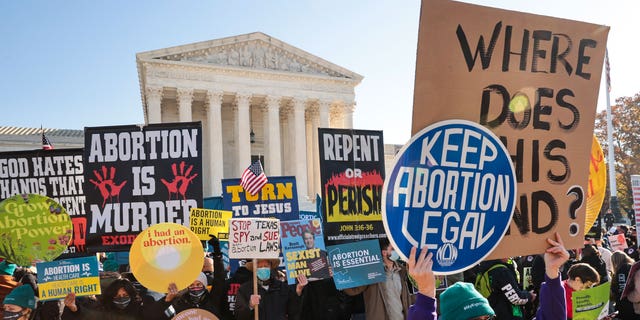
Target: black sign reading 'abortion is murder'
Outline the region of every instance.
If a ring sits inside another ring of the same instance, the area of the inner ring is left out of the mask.
[[[202,208],[202,160],[201,156],[202,132],[200,121],[190,123],[154,124],[147,126],[125,126],[85,128],[85,149],[84,154],[86,209],[88,218],[87,229],[87,246],[91,252],[108,251],[127,251],[138,233],[152,225],[159,223],[168,222],[189,226],[190,208]]]
[[[64,207],[71,218],[74,228],[73,239],[61,257],[65,258],[74,256],[85,250],[85,239],[84,228],[86,224],[85,197],[83,188],[84,182],[84,173],[82,157],[83,150],[79,148],[69,149],[16,151],[0,152],[0,201],[18,194],[38,194],[50,197]]]

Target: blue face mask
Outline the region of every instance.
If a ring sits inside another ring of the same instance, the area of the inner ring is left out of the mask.
[[[265,281],[269,279],[270,277],[270,268],[257,268],[256,272],[257,278],[263,281]]]
[[[389,258],[390,260],[395,261],[399,260],[400,257],[399,256],[395,250],[393,250]]]

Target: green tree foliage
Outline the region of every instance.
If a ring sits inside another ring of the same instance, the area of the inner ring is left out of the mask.
[[[616,99],[616,103],[611,107],[613,128],[613,143],[614,147],[617,194],[622,216],[626,217],[627,213],[633,208],[633,201],[630,176],[636,174],[640,174],[640,93],[632,97],[623,97]],[[596,115],[594,131],[603,149],[606,158],[608,161],[608,146],[607,111],[603,110]],[[603,206],[603,212],[609,207],[609,197],[607,197]],[[609,169],[607,160],[607,170]],[[607,185],[609,181],[607,178]]]

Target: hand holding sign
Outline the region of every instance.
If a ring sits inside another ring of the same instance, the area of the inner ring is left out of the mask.
[[[416,260],[416,254],[417,248],[413,247],[411,250],[408,265],[409,274],[416,282],[420,293],[431,298],[435,298],[436,288],[436,283],[435,276],[432,269],[433,266],[432,255],[431,251],[427,254],[428,249],[424,248],[422,249],[417,261]]]

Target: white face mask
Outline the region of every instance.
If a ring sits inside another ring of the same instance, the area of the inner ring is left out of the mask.
[[[390,260],[395,261],[399,260],[400,257],[399,256],[395,250],[393,250],[389,258]]]

